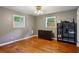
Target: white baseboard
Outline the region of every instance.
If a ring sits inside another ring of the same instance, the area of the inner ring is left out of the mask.
[[[79,44],[77,44],[77,47],[79,47]]]
[[[28,39],[39,35],[33,35],[28,37],[27,37],[16,40],[4,43],[0,44],[0,46],[8,45],[9,44],[19,41]],[[56,38],[51,38],[54,39],[56,40]]]
[[[28,37],[27,37],[16,40],[4,43],[0,44],[0,46],[2,46],[13,43],[19,41],[24,40],[30,38],[37,36],[38,35],[33,35]]]
[[[79,42],[77,42],[77,47],[79,47]]]
[[[37,35],[32,35],[35,36],[39,36]]]
[[[51,39],[57,40],[57,38],[53,38]]]

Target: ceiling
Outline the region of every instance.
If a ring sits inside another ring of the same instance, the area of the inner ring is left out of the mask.
[[[77,9],[79,7],[75,6],[42,6],[43,10],[43,15],[46,14],[54,13],[59,12],[71,10]],[[2,6],[5,8],[12,9],[13,10],[22,12],[30,15],[35,15],[36,16],[38,15],[34,13],[36,9],[35,10],[35,6]]]

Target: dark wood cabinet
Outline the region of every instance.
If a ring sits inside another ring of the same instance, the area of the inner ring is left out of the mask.
[[[38,37],[40,38],[47,39],[51,40],[53,36],[53,35],[52,31],[48,30],[38,30]]]

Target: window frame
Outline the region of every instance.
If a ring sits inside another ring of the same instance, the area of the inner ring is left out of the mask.
[[[17,15],[13,15],[13,19],[12,18],[13,22],[13,28],[25,28],[25,16]],[[16,16],[24,18],[23,19],[23,24],[24,22],[23,26],[18,25],[20,26],[18,26],[16,25],[14,19],[15,21],[14,17],[16,17]]]
[[[47,17],[46,18],[46,26],[45,24],[46,28],[50,27],[48,25],[48,18],[55,18],[54,22],[55,21],[56,24],[56,16],[49,16]]]

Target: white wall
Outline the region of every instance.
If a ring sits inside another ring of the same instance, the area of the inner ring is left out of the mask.
[[[78,7],[77,14],[77,45],[79,48],[79,9]]]
[[[4,43],[12,41],[17,40],[21,38],[27,37],[32,35],[33,33],[32,32],[34,29],[34,23],[35,25],[34,21],[35,17],[30,15],[25,14],[17,11],[11,10],[6,8],[0,7],[0,43]],[[12,19],[13,15],[18,15],[25,16],[25,28],[15,28],[17,29],[13,28],[13,20],[12,22],[13,18]],[[7,38],[7,39],[6,40],[6,38]]]

